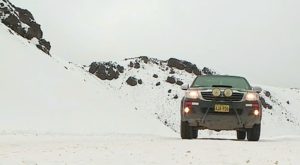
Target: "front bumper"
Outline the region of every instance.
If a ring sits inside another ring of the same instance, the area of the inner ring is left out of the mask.
[[[239,102],[228,102],[216,101],[194,100],[189,100],[183,99],[181,109],[181,120],[188,122],[190,126],[198,127],[200,129],[223,130],[241,130],[247,128],[252,128],[256,124],[260,124],[262,115],[261,106],[259,108],[259,115],[254,115],[253,111],[252,102],[245,101]],[[229,112],[215,112],[215,104],[224,105],[229,105],[230,109]],[[192,101],[193,103],[192,107],[189,113],[186,113],[183,111],[184,107],[183,103],[186,101]]]

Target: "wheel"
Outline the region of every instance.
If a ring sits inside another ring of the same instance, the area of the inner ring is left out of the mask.
[[[261,127],[261,125],[259,124],[257,124],[252,127],[254,128],[247,129],[247,137],[248,141],[258,141],[260,137]]]
[[[246,131],[241,131],[237,130],[236,133],[237,131],[237,139],[240,140],[245,140],[246,136]]]
[[[194,137],[193,134],[192,126],[191,128],[188,124],[188,122],[181,121],[181,125],[180,128],[181,126],[180,132],[181,130],[181,138],[184,139],[191,139]]]
[[[192,137],[193,139],[197,139],[198,135],[198,129],[193,129],[192,132]]]

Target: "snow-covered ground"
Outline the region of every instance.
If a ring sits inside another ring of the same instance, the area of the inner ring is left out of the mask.
[[[273,106],[273,110],[264,110],[262,137],[260,142],[236,141],[234,133],[228,132],[216,133],[212,131],[200,131],[199,139],[190,141],[180,139],[178,134],[172,130],[178,131],[179,111],[179,99],[173,99],[174,95],[181,97],[183,94],[178,85],[169,84],[164,81],[168,75],[154,65],[143,65],[141,70],[129,69],[117,81],[102,81],[74,64],[66,62],[54,55],[50,57],[38,50],[32,43],[16,35],[12,35],[4,25],[0,24],[0,41],[1,45],[0,66],[0,165],[21,164],[31,165],[42,164],[298,164],[300,147],[300,129],[299,124],[300,114],[297,108],[300,106],[300,97],[299,90],[270,87],[264,87],[264,89],[270,91],[272,95],[271,99],[264,96]],[[121,82],[131,75],[143,79],[143,84],[135,87],[131,87]],[[192,80],[193,76],[176,70],[176,76],[188,83]],[[157,73],[159,78],[154,80],[152,77],[153,73]],[[154,86],[157,81],[162,82],[159,87]],[[173,91],[168,93],[169,88]]]
[[[122,164],[138,165],[143,164],[176,164],[180,165],[195,164],[195,165],[204,164],[225,165],[223,164],[236,165],[244,164],[255,165],[276,165],[280,164],[287,165],[294,165],[299,164],[300,141],[300,137],[282,137],[263,139],[258,142],[238,141],[231,137],[220,137],[202,138],[195,140],[182,140],[177,137],[168,136],[168,137],[148,135],[117,134],[113,135],[91,136],[61,136],[49,135],[45,136],[23,135],[0,135],[0,165],[17,165],[21,164],[30,165],[36,165],[40,164],[45,165],[77,165]]]

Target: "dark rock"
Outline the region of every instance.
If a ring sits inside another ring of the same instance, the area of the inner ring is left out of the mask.
[[[89,72],[95,75],[102,80],[109,80],[118,79],[120,74],[120,72],[119,72],[121,66],[115,63],[109,62],[104,62],[100,63],[94,62],[90,65]],[[118,69],[119,67],[119,70]]]
[[[40,39],[42,38],[43,34],[42,29],[41,31],[40,25],[34,22],[32,22],[30,27],[28,28],[27,33],[23,36],[26,38],[30,40],[35,37],[35,38]]]
[[[290,102],[288,101],[285,103],[290,104]]]
[[[150,60],[149,59],[147,56],[140,56],[140,58],[143,62],[147,64]]]
[[[173,68],[171,68],[169,74],[175,74],[175,72]]]
[[[170,89],[169,88],[168,93],[171,93],[173,91]]]
[[[48,53],[51,48],[51,46],[50,42],[49,42],[44,39],[40,39],[39,42],[39,44],[45,47],[48,51]]]
[[[142,84],[143,82],[140,78],[138,81],[138,84]]]
[[[178,99],[178,95],[177,94],[172,98],[177,99]]]
[[[137,69],[141,68],[140,67],[140,63],[136,62],[134,64],[134,68]]]
[[[212,75],[216,73],[210,69],[206,67],[205,66],[202,70],[203,73],[207,75]]]
[[[136,86],[137,84],[137,79],[133,77],[129,77],[126,81],[127,84],[131,86]]]
[[[96,71],[96,76],[102,80],[106,80],[107,79],[105,73],[97,72]]]
[[[33,22],[34,18],[32,14],[27,9],[23,9],[16,7],[16,10],[18,13],[20,20],[21,21],[28,25],[29,25]]]
[[[23,35],[27,32],[21,27],[19,19],[14,15],[10,14],[8,17],[2,20],[2,23],[6,25],[6,26],[10,28],[18,34],[22,36]]]
[[[157,81],[156,86],[158,86],[162,83],[158,82]]]
[[[169,77],[171,76],[167,77],[166,83],[167,82],[172,84],[176,83],[176,81],[174,77]]]
[[[167,66],[176,68],[180,70],[182,70],[186,67],[185,66],[182,62],[182,61],[179,60],[174,58],[170,58],[168,61]]]
[[[118,76],[117,71],[116,73],[112,67],[109,68],[107,68],[106,71],[107,75],[106,73],[106,79],[109,80],[113,80],[114,78],[118,78]]]
[[[265,91],[264,93],[266,97],[271,97],[271,93],[269,91]]]
[[[273,109],[273,106],[269,104],[267,104],[267,108],[271,110]]]
[[[261,101],[262,105],[265,109],[268,108],[268,105],[263,97],[259,97],[260,101]]]
[[[191,73],[193,72],[192,68],[188,67],[186,67],[185,70],[186,72]]]
[[[51,44],[43,38],[43,32],[42,32],[40,24],[39,24],[35,21],[33,16],[30,11],[17,7],[13,5],[8,1],[2,1],[5,2],[8,7],[4,7],[2,6],[6,6],[2,3],[0,10],[0,17],[2,13],[8,16],[6,18],[1,20],[1,22],[11,29],[19,35],[29,40],[34,39],[32,38],[37,38],[39,42],[40,43],[35,46],[47,54],[50,55]],[[27,28],[23,28],[24,26],[22,25],[27,25],[28,27]]]
[[[120,73],[124,73],[124,67],[119,65],[117,65],[117,69]]]
[[[153,74],[153,75],[154,78],[158,78],[158,75],[157,74]]]
[[[183,83],[181,80],[177,80],[176,83],[176,84],[180,86],[184,84]]]
[[[51,48],[50,42],[49,42],[44,39],[40,39],[39,42],[39,44],[37,46],[38,48],[47,54],[50,55],[50,52],[49,52]]]
[[[134,67],[134,65],[132,61],[130,61],[129,66],[130,67]]]
[[[45,46],[38,44],[37,43],[36,47],[41,50],[45,53],[51,56],[49,50],[45,48]]]
[[[104,64],[99,64],[99,66],[96,72],[96,76],[102,80],[106,80],[107,78],[106,72],[106,68]]]
[[[202,75],[201,71],[198,68],[195,64],[193,64],[190,62],[182,60],[179,60],[174,58],[170,58],[168,61],[167,66],[174,68],[176,68],[180,70],[184,70],[189,73],[194,73],[196,75]],[[174,71],[170,71],[170,74],[174,74],[175,73]],[[208,71],[208,70],[206,70],[207,68],[206,67],[205,70],[206,71]],[[209,70],[211,73],[212,72],[213,74],[213,72]]]
[[[197,68],[193,68],[193,73],[198,76],[203,74],[202,73],[198,68]]]
[[[266,101],[263,97],[259,97],[260,100],[262,104],[263,108],[268,109],[272,109],[272,106],[268,103]]]

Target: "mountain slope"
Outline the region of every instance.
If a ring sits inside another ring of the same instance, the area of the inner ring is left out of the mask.
[[[38,41],[35,43],[37,47],[38,48],[47,54],[50,55],[50,51],[51,47],[50,42],[46,41],[43,37],[43,32],[41,29],[41,25],[36,22],[31,12],[25,9],[19,8],[14,5],[8,0],[0,0],[0,21],[12,30],[23,37],[29,40],[33,39],[34,38]]]
[[[180,113],[179,109],[180,105],[180,99],[183,97],[184,93],[180,88],[181,83],[187,83],[191,84],[196,75],[190,70],[191,66],[194,66],[199,74],[210,74],[215,73],[206,67],[202,69],[198,69],[196,65],[185,61],[178,60],[176,64],[173,58],[165,61],[146,57],[139,57],[122,60],[117,63],[113,62],[108,63],[102,62],[98,62],[98,68],[95,62],[85,69],[92,73],[102,82],[114,89],[119,91],[116,94],[126,99],[139,110],[149,114],[159,119],[164,124],[179,133]],[[271,137],[285,135],[300,135],[300,115],[297,108],[299,104],[300,95],[297,89],[278,88],[266,86],[262,86],[264,90],[261,94],[261,96],[265,101],[263,113],[263,126],[262,137]],[[226,132],[200,131],[201,136],[209,137],[221,134],[235,136],[235,132]],[[123,67],[122,73],[117,73],[118,76],[111,78],[109,73],[114,73],[112,67]],[[143,82],[134,86],[130,83],[127,83],[128,79],[132,77]],[[188,64],[185,68],[183,65]],[[289,104],[285,103],[289,100]]]
[[[109,60],[117,60],[129,57],[142,56],[140,55],[166,59],[170,57],[184,58],[197,64],[210,67],[222,73],[246,76],[250,81],[270,85],[288,87],[299,87],[300,78],[288,72],[299,70],[298,61],[300,38],[300,22],[298,16],[300,12],[300,1],[294,0],[258,0],[246,1],[234,0],[226,1],[222,0],[206,1],[191,0],[184,2],[180,0],[156,0],[148,1],[128,0],[124,1],[118,0],[89,0],[85,1],[61,0],[42,1],[36,0],[29,1],[19,0],[11,0],[17,5],[28,9],[34,13],[46,32],[45,37],[51,41],[53,47],[51,51],[55,55],[79,64],[86,64],[92,61]],[[254,60],[256,65],[251,67],[243,62],[236,62],[245,59],[249,62]],[[258,73],[256,66],[260,66],[262,70]],[[228,66],[233,61],[234,65]]]
[[[144,63],[138,57],[118,62],[124,67],[123,73],[119,74],[117,79],[110,80],[101,80],[97,77],[103,77],[102,73],[97,76],[88,73],[89,67],[83,67],[66,62],[54,56],[46,56],[35,47],[36,40],[26,40],[12,32],[4,25],[0,23],[0,76],[0,142],[1,146],[0,155],[0,164],[18,165],[23,164],[29,165],[38,164],[96,164],[178,164],[182,165],[191,164],[297,164],[299,160],[299,114],[297,110],[299,106],[299,90],[265,87],[271,94],[265,91],[262,96],[273,108],[264,110],[263,133],[261,141],[254,143],[235,140],[235,133],[227,132],[215,133],[211,131],[200,131],[200,138],[196,140],[182,140],[170,128],[178,132],[179,114],[179,99],[183,96],[184,92],[180,90],[179,80],[185,83],[190,83],[195,75],[194,71],[190,73],[184,70],[174,69],[172,73],[170,68],[166,71],[166,61],[158,60],[163,63]],[[143,81],[135,86],[131,86],[126,83],[129,76]],[[130,68],[130,62],[134,63],[139,60],[139,69],[137,64]],[[171,76],[177,77],[174,81],[165,82]],[[168,82],[178,82],[172,84]]]
[[[61,133],[66,134],[70,133],[81,134],[126,133],[139,133],[168,135],[172,135],[171,131],[163,126],[156,120],[135,112],[131,104],[119,98],[115,94],[102,83],[97,81],[82,70],[55,57],[44,56],[34,45],[34,40],[30,41],[24,39],[16,35],[12,35],[4,25],[0,23],[0,32],[1,36],[0,40],[1,46],[0,75],[1,75],[0,96],[1,113],[0,120],[0,131],[5,132],[51,133]]]

